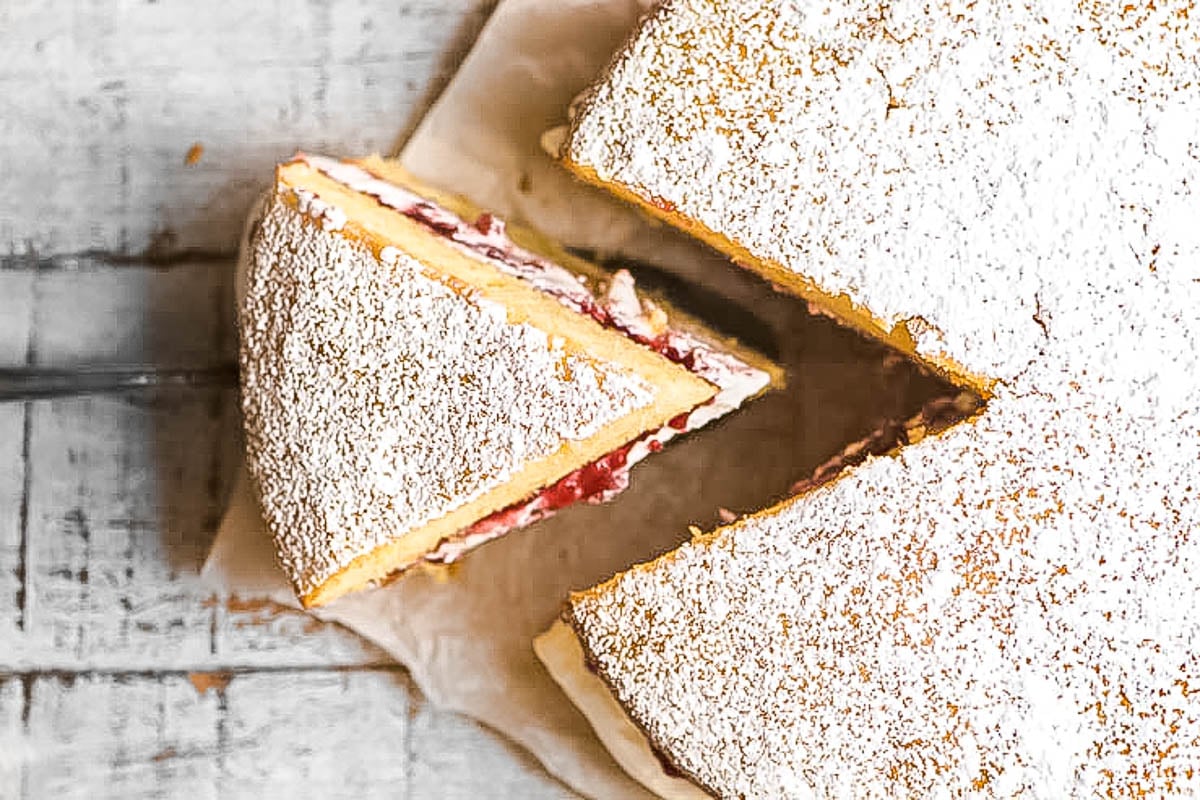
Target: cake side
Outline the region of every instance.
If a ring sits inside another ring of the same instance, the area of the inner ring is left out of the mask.
[[[721,335],[700,320],[674,306],[670,300],[647,292],[639,285],[636,292],[643,302],[648,301],[661,310],[671,329],[687,334],[769,376],[769,386],[778,389],[786,383],[786,377],[781,367],[760,353],[732,338]],[[597,290],[611,286],[613,272],[576,255],[552,239],[532,228],[506,221],[504,228],[506,236],[518,246],[554,263],[585,279],[586,283]],[[375,156],[351,162],[374,174],[402,186],[407,186],[420,195],[432,199],[465,220],[475,220],[486,212],[463,197],[445,192],[421,182],[409,174],[397,161]]]
[[[644,731],[632,721],[611,694],[611,688],[588,666],[587,657],[573,628],[565,621],[559,620],[534,640],[534,649],[539,659],[569,699],[584,715],[598,736],[624,771],[663,800],[711,800],[712,795],[696,786],[695,777],[669,773],[660,755],[654,750]]]
[[[419,261],[398,253],[382,264],[377,250],[355,236],[349,223],[334,231],[294,205],[294,195],[281,188],[260,224],[242,313],[244,394],[249,461],[282,563],[302,598],[311,603],[385,575],[386,571],[436,545],[438,539],[637,435],[643,428],[661,424],[679,407],[661,408],[655,385],[630,367],[573,353],[535,326],[508,321],[505,307],[430,276]],[[631,430],[621,422],[658,404],[658,419],[639,421]],[[706,383],[704,392],[686,400],[684,409],[712,394]]]
[[[712,386],[682,366],[599,323],[588,312],[592,300],[577,277],[562,268],[542,287],[517,275],[507,274],[485,259],[464,251],[441,233],[452,224],[473,230],[473,220],[460,218],[452,209],[426,202],[403,185],[381,180],[344,162],[305,156],[279,167],[279,180],[286,186],[311,195],[351,221],[350,227],[369,242],[377,255],[404,254],[416,259],[429,274],[503,307],[506,321],[515,324],[527,323],[561,340],[565,351],[583,357],[626,364],[652,382],[662,402],[655,410],[663,412],[662,404],[676,407],[676,414],[712,397]],[[429,207],[430,221],[417,222],[368,192],[361,191],[325,173],[334,168],[350,170],[355,179],[369,181],[371,191],[396,191]],[[638,414],[636,425],[646,429],[661,424],[672,415]],[[546,289],[573,292],[577,303],[565,305]],[[493,224],[503,233],[503,223],[494,219]]]

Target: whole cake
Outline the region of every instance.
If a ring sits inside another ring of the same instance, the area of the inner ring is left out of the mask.
[[[248,273],[240,314],[242,379],[248,465],[281,563],[304,606],[318,605],[424,562],[449,562],[488,540],[577,502],[602,502],[626,487],[632,466],[676,436],[724,415],[766,388],[779,371],[760,357],[721,339],[681,314],[639,295],[628,272],[606,274],[527,231],[509,230],[496,218],[418,184],[394,164],[374,157],[354,164],[304,154],[279,167],[274,190],[252,232]]]
[[[927,364],[984,398],[984,407],[965,422],[807,488],[792,500],[718,530],[571,598],[563,621],[537,644],[544,659],[628,769],[663,796],[740,798],[943,797],[1153,797],[1200,794],[1200,130],[1200,12],[1191,1],[955,0],[864,3],[835,0],[673,0],[650,15],[599,84],[579,102],[558,146],[566,167],[706,240],[823,310]]]

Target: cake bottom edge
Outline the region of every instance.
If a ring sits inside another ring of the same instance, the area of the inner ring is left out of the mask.
[[[685,777],[677,777],[668,773],[661,754],[657,752],[645,734],[628,715],[600,676],[588,668],[583,646],[571,625],[560,619],[534,640],[534,651],[553,679],[588,721],[593,730],[617,763],[630,777],[664,800],[713,800],[713,796]]]

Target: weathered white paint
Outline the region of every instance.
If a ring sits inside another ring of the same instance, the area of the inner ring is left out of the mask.
[[[21,632],[18,628],[16,610],[21,603],[25,584],[22,549],[26,463],[23,457],[26,414],[25,403],[0,404],[0,671],[6,666],[4,662],[18,645]]]
[[[413,798],[557,798],[570,796],[524,755],[476,724],[428,706],[382,653],[340,627],[267,603],[213,600],[195,575],[212,535],[238,450],[236,392],[207,388],[0,405],[0,798],[359,796]],[[495,0],[357,0],[353,3],[132,0],[39,2],[14,0],[0,9],[0,368],[149,363],[199,368],[232,360],[231,257],[244,211],[278,159],[298,147],[348,153],[393,150],[468,47]],[[184,163],[194,142],[204,147],[196,164]]]
[[[344,3],[279,0],[249,3],[230,0],[192,3],[169,0],[58,1],[8,0],[0,5],[0,188],[0,252],[49,255],[90,250],[128,254],[189,249],[228,251],[234,247],[242,217],[276,161],[299,147],[348,153],[389,152],[454,64],[495,0],[360,0]],[[204,150],[197,164],[184,163],[190,147],[198,142]]]
[[[481,736],[481,730],[477,724],[465,718],[438,711],[422,703],[417,709],[411,724],[412,757],[409,786],[413,798],[511,798],[525,800],[565,800],[577,797],[548,776],[529,756],[499,737],[493,735]]]
[[[201,367],[233,362],[237,353],[233,328],[232,259],[209,260],[187,260],[162,269],[129,266],[111,267],[87,259],[74,269],[11,270],[1,274],[0,287],[32,274],[31,297],[37,300],[29,316],[29,338],[23,355],[39,367],[69,367],[81,365],[146,363],[179,367]]]
[[[0,320],[0,365],[17,365],[23,363],[26,357],[27,339],[33,328],[31,315],[36,307],[32,298],[37,275],[31,271],[9,271],[0,274]]]
[[[186,798],[325,797],[400,798],[569,798],[555,782],[531,769],[513,770],[520,758],[478,726],[429,709],[412,691],[402,670],[382,669],[349,671],[324,670],[221,674],[198,673],[45,675],[0,678],[0,798]]]

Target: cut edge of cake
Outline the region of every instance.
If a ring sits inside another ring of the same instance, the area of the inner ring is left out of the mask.
[[[712,795],[700,788],[694,776],[674,775],[667,771],[675,768],[652,746],[647,732],[630,717],[614,696],[612,684],[590,667],[587,655],[571,621],[565,617],[557,620],[534,640],[534,652],[567,697],[583,714],[602,743],[624,771],[663,800],[711,800]]]
[[[591,363],[619,364],[652,387],[653,401],[633,410],[580,441],[565,440],[555,453],[527,462],[506,481],[457,507],[350,559],[330,574],[286,568],[303,607],[320,606],[352,591],[386,581],[426,559],[446,563],[488,540],[529,522],[509,524],[485,534],[464,538],[474,524],[501,514],[591,465],[659,431],[663,441],[680,432],[670,423],[695,414],[697,428],[728,411],[697,413],[718,398],[722,388],[616,329],[607,328],[536,287],[462,251],[412,219],[323,173],[315,164],[336,163],[302,155],[278,168],[276,185],[266,207],[285,207],[314,236],[334,236],[368,252],[380,270],[388,270],[398,257],[415,259],[424,275],[480,303],[501,307],[509,325],[532,325],[572,357]],[[687,316],[668,309],[672,335],[684,331],[717,354],[731,359],[759,377],[735,399],[734,408],[782,381],[782,371],[759,354],[715,334]],[[352,166],[413,194],[468,222],[476,219],[475,210],[467,202],[420,184],[395,164],[373,156]],[[607,273],[574,257],[530,230],[500,228],[501,235],[561,266],[595,281]],[[271,269],[269,252],[251,259],[250,271]],[[252,454],[250,468],[260,492],[271,476],[258,474]],[[295,563],[296,553],[279,552],[281,564]],[[254,414],[249,414],[248,435],[253,455]],[[268,513],[268,522],[281,548],[278,527]],[[256,356],[243,350],[243,367]]]
[[[806,277],[770,260],[752,254],[749,250],[699,221],[678,213],[668,201],[646,196],[617,180],[605,181],[591,167],[574,162],[570,155],[569,135],[558,152],[559,162],[580,181],[610,193],[654,219],[668,224],[703,242],[742,266],[751,270],[781,289],[810,303],[815,311],[829,316],[844,325],[909,357],[955,384],[972,391],[986,399],[993,394],[998,381],[968,370],[950,358],[919,353],[911,327],[917,320],[902,320],[891,326],[844,294],[836,295],[828,294]]]
[[[925,409],[902,424],[901,439],[880,454],[865,453],[865,461],[845,457],[877,438],[878,431],[850,445],[816,470],[811,478],[798,482],[790,497],[746,515],[733,522],[703,532],[693,527],[691,538],[678,547],[648,561],[637,563],[586,589],[571,592],[557,619],[534,640],[534,651],[556,684],[579,709],[615,760],[632,777],[664,800],[711,800],[721,795],[709,788],[697,776],[677,764],[656,744],[646,727],[631,715],[617,695],[616,685],[588,649],[576,612],[580,602],[602,596],[630,573],[655,571],[676,557],[682,548],[716,541],[732,528],[784,513],[811,494],[829,486],[875,458],[890,458],[905,448],[937,437],[961,425],[969,426],[983,414],[983,402],[967,388],[955,398],[939,398],[930,405],[951,404],[951,408]],[[828,465],[837,463],[837,471],[825,472]]]

